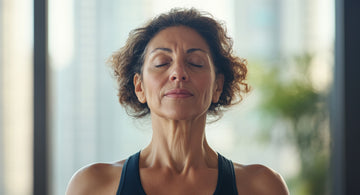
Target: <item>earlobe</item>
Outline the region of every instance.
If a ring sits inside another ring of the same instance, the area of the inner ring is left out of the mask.
[[[224,80],[224,76],[223,74],[219,74],[216,76],[215,85],[215,86],[212,99],[212,103],[216,103],[218,102],[220,97],[223,90]]]
[[[134,76],[133,81],[135,89],[135,92],[137,97],[139,101],[139,102],[144,103],[146,103],[146,99],[144,91],[143,86],[141,79],[141,74],[140,76],[137,72]]]

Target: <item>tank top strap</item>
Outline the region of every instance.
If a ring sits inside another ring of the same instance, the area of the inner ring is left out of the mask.
[[[139,164],[140,150],[139,152],[129,157],[125,162],[122,170],[121,177],[118,189],[116,194],[119,195],[146,195],[146,194],[141,184],[139,168]],[[235,173],[233,163],[218,153],[218,179],[216,189],[213,195],[224,195],[222,194],[231,195],[238,195],[236,184]]]
[[[216,189],[214,193],[214,195],[220,195],[224,194],[231,195],[237,195],[238,193],[236,184],[236,180],[234,168],[232,161],[227,159],[220,154],[218,152],[218,180]]]
[[[139,163],[140,151],[135,154],[129,157],[125,162],[122,171],[119,186],[116,194],[119,195],[146,195],[143,188],[141,184],[139,169]]]

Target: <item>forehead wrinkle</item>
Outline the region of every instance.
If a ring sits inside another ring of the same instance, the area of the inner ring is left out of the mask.
[[[187,54],[192,53],[198,51],[202,52],[206,54],[209,54],[209,52],[207,52],[207,51],[200,48],[191,48],[186,51]]]
[[[209,54],[209,52],[203,49],[199,48],[191,48],[187,50],[186,53],[188,54],[198,51],[202,52],[206,54]],[[161,50],[159,51],[164,51],[170,53],[171,53],[174,51],[169,48],[158,47],[160,48],[156,48],[151,51],[150,54],[155,53],[155,52]]]
[[[166,48],[161,47],[153,49],[150,53],[151,54],[155,52],[161,50],[159,51],[164,51],[170,53],[172,53],[172,50],[170,48]]]

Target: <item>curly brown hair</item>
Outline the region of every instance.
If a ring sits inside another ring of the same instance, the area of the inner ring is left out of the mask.
[[[147,104],[139,102],[135,93],[133,81],[133,77],[137,73],[141,75],[147,45],[152,38],[163,29],[174,26],[184,26],[192,28],[202,36],[208,44],[217,74],[224,74],[224,82],[223,91],[217,103],[211,103],[207,113],[216,116],[221,116],[223,109],[239,102],[243,99],[243,95],[249,91],[249,86],[245,81],[247,74],[246,60],[238,57],[233,54],[233,41],[227,34],[226,29],[222,23],[217,21],[208,13],[199,11],[193,8],[189,9],[181,9],[179,8],[171,10],[167,13],[162,14],[149,21],[145,26],[131,31],[124,47],[112,55],[109,61],[117,80],[119,101],[125,108],[128,114],[134,117],[139,118],[143,117],[149,114],[150,110]]]

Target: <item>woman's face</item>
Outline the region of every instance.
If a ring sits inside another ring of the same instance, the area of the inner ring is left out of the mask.
[[[134,78],[135,90],[138,98],[140,102],[148,104],[152,116],[155,115],[165,118],[175,120],[191,120],[205,115],[212,101],[217,102],[221,94],[224,80],[223,75],[215,75],[215,67],[213,63],[209,48],[205,40],[194,30],[188,27],[180,26],[167,28],[159,32],[147,45],[143,67],[142,75],[136,74]]]

